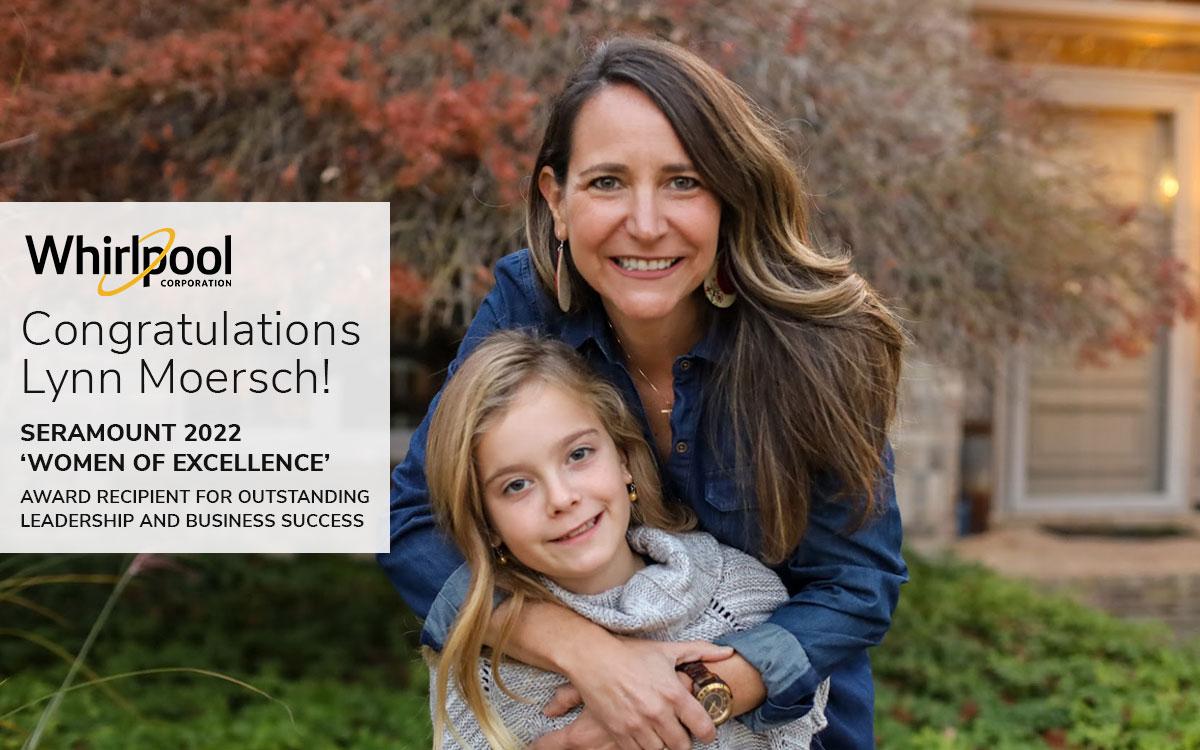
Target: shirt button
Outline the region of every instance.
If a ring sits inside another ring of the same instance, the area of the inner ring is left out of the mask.
[[[686,453],[688,450],[688,446],[686,441],[680,441],[676,443],[675,448],[676,452],[682,454]]]
[[[680,368],[682,371],[686,371],[690,369],[691,365],[690,360],[685,360],[681,363]]]

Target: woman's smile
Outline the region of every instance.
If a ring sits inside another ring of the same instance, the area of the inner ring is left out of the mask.
[[[671,272],[679,262],[680,258],[656,258],[652,259],[632,257],[618,257],[611,260],[619,269],[632,278],[647,279],[661,278]]]

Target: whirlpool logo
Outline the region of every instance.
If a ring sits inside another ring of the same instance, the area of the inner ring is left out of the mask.
[[[151,285],[151,276],[168,275],[158,281],[162,287],[229,287],[232,267],[232,236],[224,235],[223,247],[208,245],[195,250],[183,245],[176,245],[176,233],[173,228],[164,227],[139,236],[132,235],[128,245],[114,245],[110,236],[105,235],[101,246],[89,245],[82,234],[67,235],[62,241],[51,235],[43,236],[40,249],[33,235],[25,236],[34,272],[39,275],[50,272],[62,275],[69,273],[98,276],[97,293],[103,297],[115,296],[131,288],[140,281],[143,288]],[[119,278],[111,282],[107,278],[111,275]],[[119,279],[132,275],[122,283]],[[143,244],[156,237],[150,245]]]

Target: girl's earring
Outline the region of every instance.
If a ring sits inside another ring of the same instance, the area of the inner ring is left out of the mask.
[[[709,302],[716,307],[724,309],[732,306],[737,299],[737,295],[728,277],[725,272],[719,259],[714,263],[703,283],[704,293]]]
[[[638,499],[637,489],[635,482],[630,481],[627,485],[627,490],[630,503],[636,503]]]
[[[557,250],[558,254],[555,272],[555,283],[557,302],[560,309],[563,313],[569,312],[571,305],[571,291],[568,271],[565,266],[564,256],[566,251],[565,242],[560,240]]]
[[[496,546],[493,548],[497,558],[497,562],[501,565],[507,565],[508,559],[505,553],[503,545],[502,544]]]

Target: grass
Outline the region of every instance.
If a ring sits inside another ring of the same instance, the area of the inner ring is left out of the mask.
[[[169,567],[145,571],[132,579],[94,642],[86,665],[99,676],[163,668],[205,670],[246,683],[280,701],[276,702],[228,680],[194,671],[142,674],[68,692],[40,746],[78,750],[158,748],[427,748],[429,744],[425,670],[415,648],[420,624],[408,613],[371,559],[334,556],[212,556],[169,557]],[[26,556],[20,564],[39,567],[43,577],[71,570],[59,583],[46,583],[20,592],[35,608],[0,601],[4,626],[0,642],[0,715],[56,691],[68,669],[63,652],[76,653],[110,592],[112,575],[121,572],[122,559],[111,556],[40,558]],[[36,726],[43,703],[0,720],[0,749],[20,749]],[[80,574],[100,576],[96,584],[80,583]],[[76,681],[88,683],[87,672]]]
[[[96,638],[75,683],[132,672],[143,673],[69,691],[47,728],[40,747],[76,750],[244,750],[429,748],[426,672],[417,652],[418,622],[409,614],[372,560],[353,556],[176,556],[133,577]],[[913,582],[905,588],[889,638],[873,655],[878,692],[877,727],[880,747],[893,750],[992,748],[1200,749],[1200,645],[1175,646],[1164,629],[1128,624],[958,562],[912,560]],[[38,722],[43,703],[12,713],[12,709],[55,693],[123,569],[124,560],[113,556],[21,557],[0,560],[0,750],[20,749]],[[17,590],[18,567],[39,583]]]

